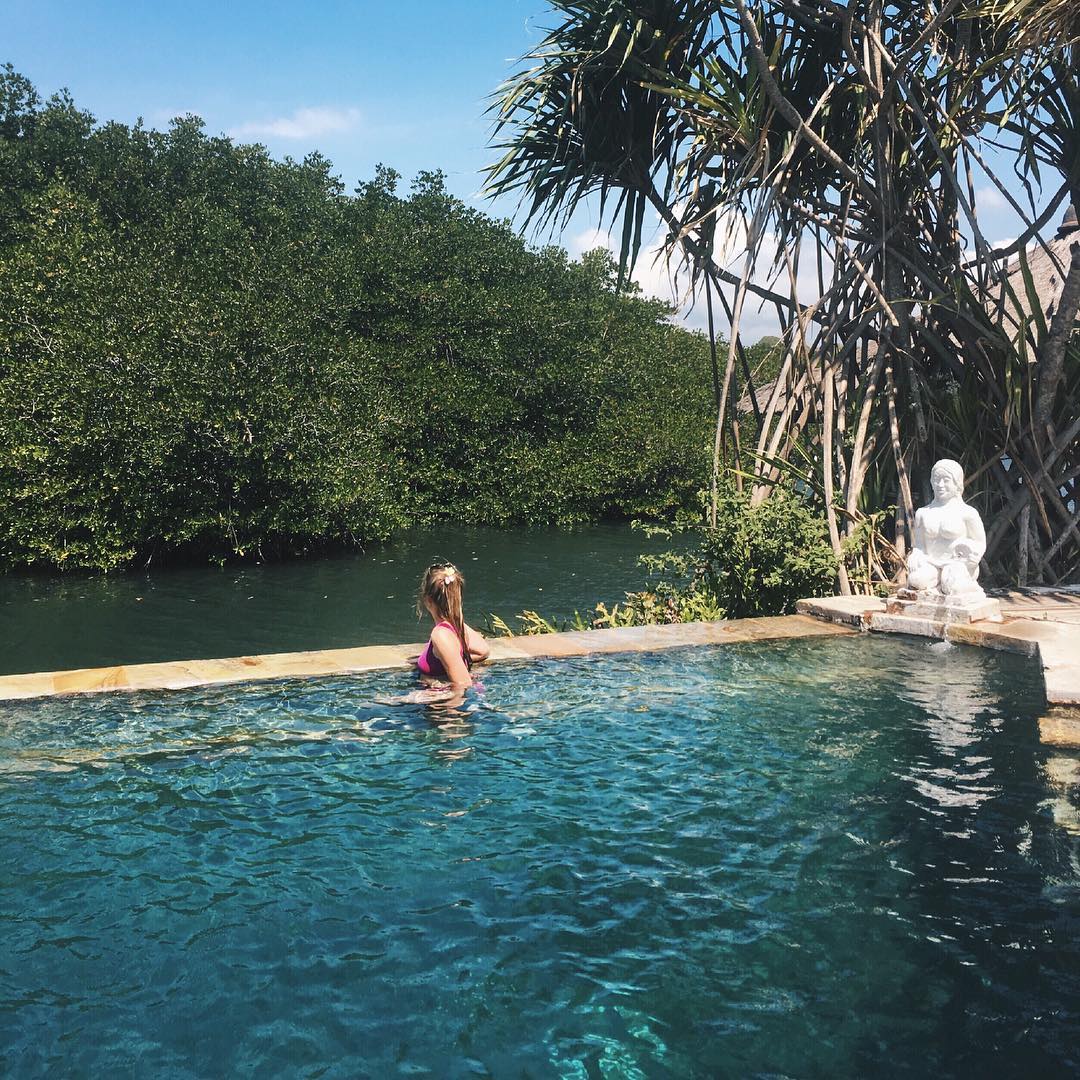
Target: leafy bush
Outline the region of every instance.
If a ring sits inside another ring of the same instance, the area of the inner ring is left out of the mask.
[[[29,82],[0,68],[0,565],[111,568],[137,559],[267,557],[380,538],[403,526],[445,519],[474,524],[573,523],[608,517],[667,515],[691,503],[704,475],[711,411],[707,347],[701,337],[671,325],[668,306],[616,289],[616,267],[604,251],[574,261],[558,248],[531,249],[512,229],[449,196],[438,173],[421,173],[408,194],[398,194],[398,175],[386,168],[349,196],[321,156],[275,162],[264,149],[207,136],[197,118],[177,119],[166,132],[96,121],[62,93],[43,103]]]
[[[790,490],[777,487],[769,499],[752,507],[748,493],[726,492],[719,503],[716,529],[704,529],[698,587],[713,595],[731,619],[790,613],[798,599],[826,594],[833,591],[837,569],[824,520],[805,499]]]
[[[526,634],[546,633],[566,629],[653,625],[785,614],[794,610],[796,600],[833,592],[837,566],[827,539],[827,524],[806,499],[789,489],[777,488],[769,500],[752,507],[749,495],[729,490],[719,500],[716,528],[694,527],[700,542],[690,554],[671,552],[656,556],[641,556],[640,562],[655,580],[649,589],[627,593],[623,601],[612,604],[600,603],[588,623],[576,611],[572,622],[542,617],[532,610],[516,616]],[[498,633],[512,633],[506,623],[493,617],[492,628]]]

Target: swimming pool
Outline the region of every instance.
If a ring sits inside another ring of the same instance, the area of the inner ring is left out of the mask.
[[[422,712],[374,706],[373,695],[403,685],[401,673],[164,694],[116,695],[7,704],[0,713],[0,916],[0,1052],[5,1075],[159,1075],[662,1077],[1067,1073],[1080,1063],[1080,845],[1074,797],[1036,739],[1041,690],[1036,665],[1008,654],[863,636],[504,665],[487,672],[473,712],[434,726]]]

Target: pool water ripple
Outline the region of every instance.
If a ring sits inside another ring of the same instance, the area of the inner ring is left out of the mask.
[[[375,706],[373,697],[403,683],[400,675],[7,705],[0,712],[0,832],[6,874],[0,886],[0,1057],[5,1075],[382,1075],[607,1077],[1066,1074],[1080,1066],[1080,855],[1076,789],[1037,741],[1038,673],[1022,659],[963,649],[935,656],[923,644],[855,638],[510,665],[491,670],[463,715]]]

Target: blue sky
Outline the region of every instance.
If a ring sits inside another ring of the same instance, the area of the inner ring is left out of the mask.
[[[67,85],[78,104],[101,118],[132,122],[140,115],[152,126],[164,127],[172,116],[191,112],[203,117],[209,131],[265,143],[275,154],[300,156],[316,147],[332,160],[349,187],[370,176],[380,160],[410,177],[421,169],[442,168],[454,193],[466,198],[478,192],[481,168],[493,155],[485,148],[490,124],[484,116],[486,98],[512,69],[512,61],[538,39],[547,5],[540,0],[406,0],[402,2],[324,2],[310,4],[236,0],[171,4],[39,0],[4,0],[3,56],[47,94]]]
[[[174,4],[102,2],[98,0],[2,0],[4,24],[0,58],[31,79],[44,96],[66,85],[78,104],[102,120],[134,121],[141,116],[149,126],[165,127],[173,116],[195,112],[212,132],[266,145],[274,155],[299,157],[316,148],[329,158],[350,190],[383,161],[410,179],[421,169],[443,169],[450,191],[498,216],[513,216],[516,204],[478,199],[483,168],[495,156],[487,145],[491,119],[484,115],[488,97],[553,20],[545,0],[404,0],[398,3],[332,0],[309,4],[244,0]],[[999,193],[983,182],[979,186],[980,217],[990,241],[1006,240],[1019,232],[1016,220]],[[583,210],[560,240],[575,254],[606,240]],[[645,258],[636,276],[648,291],[671,298],[665,271]],[[748,338],[776,329],[771,314],[749,315]],[[704,323],[701,310],[689,314],[691,326]]]

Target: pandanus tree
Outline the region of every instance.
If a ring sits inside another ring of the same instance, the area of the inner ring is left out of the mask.
[[[714,372],[717,412],[713,492],[722,471],[750,479],[759,502],[783,476],[797,476],[824,504],[843,592],[897,576],[933,459],[950,455],[965,464],[972,498],[990,527],[987,563],[998,580],[1053,583],[1074,580],[1079,570],[1080,395],[1080,232],[1055,244],[1042,239],[1070,202],[1080,206],[1080,25],[1074,0],[949,0],[891,4],[876,0],[555,0],[557,23],[495,96],[496,143],[503,154],[489,170],[488,191],[518,194],[529,220],[558,224],[590,197],[619,229],[624,270],[640,256],[647,210],[661,220],[667,250],[694,294],[722,305],[730,333]],[[780,376],[759,387],[746,361],[739,328],[748,305],[769,305],[782,329]],[[1023,222],[1020,237],[994,248],[980,226],[977,188],[994,188]],[[859,580],[848,580],[847,539],[871,531],[879,538]]]

